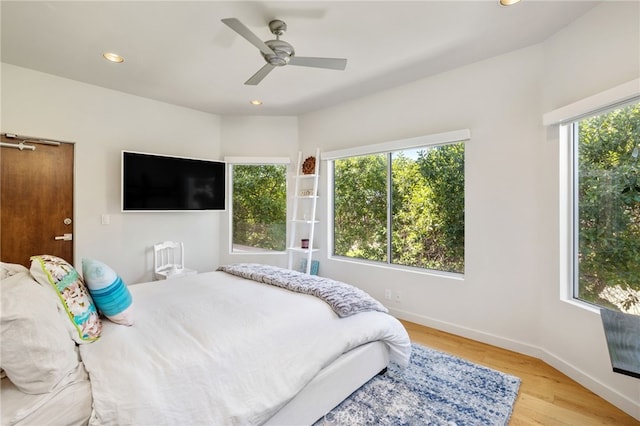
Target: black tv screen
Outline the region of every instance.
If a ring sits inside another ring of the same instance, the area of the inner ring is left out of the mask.
[[[225,162],[127,151],[122,151],[122,211],[190,211],[225,210],[225,189],[226,167]]]

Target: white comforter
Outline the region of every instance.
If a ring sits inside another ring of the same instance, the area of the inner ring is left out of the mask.
[[[394,318],[381,312],[367,312],[340,319],[328,305],[312,296],[299,294],[219,272],[212,272],[178,279],[130,286],[135,308],[135,326],[129,327],[106,322],[102,336],[97,342],[80,347],[81,355],[91,380],[94,409],[91,425],[185,425],[189,424],[224,425],[261,424],[292,398],[324,367],[348,350],[370,341],[383,340],[390,346],[391,360],[406,366],[410,352],[410,344],[405,328]]]

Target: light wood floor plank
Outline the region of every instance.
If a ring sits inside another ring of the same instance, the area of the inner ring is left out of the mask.
[[[555,426],[588,426],[597,425],[640,426],[640,422],[603,399],[539,359],[475,341],[406,321],[402,321],[408,332],[412,341],[518,377],[522,380],[520,388],[511,419],[510,426],[530,426],[534,425]]]

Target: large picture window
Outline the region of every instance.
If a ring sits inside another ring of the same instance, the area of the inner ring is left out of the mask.
[[[287,199],[286,188],[287,164],[230,164],[232,187],[232,210],[231,215],[232,253],[251,253],[285,251],[286,231],[286,209]]]
[[[596,305],[630,313],[640,314],[640,102],[636,101],[574,121],[568,128],[572,144],[574,179],[573,186],[574,212],[573,241],[574,297]]]
[[[350,156],[333,160],[333,255],[382,263],[455,273],[464,273],[464,142],[450,143],[410,148],[366,155]]]

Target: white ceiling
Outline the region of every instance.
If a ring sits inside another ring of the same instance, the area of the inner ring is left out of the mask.
[[[297,115],[362,96],[516,49],[541,42],[597,4],[593,1],[547,1],[525,0],[511,7],[501,7],[494,0],[458,1],[297,1],[293,2],[197,1],[104,1],[3,1],[1,5],[1,57],[4,62],[116,90],[216,114]],[[230,17],[238,18],[262,40],[274,39],[268,28],[268,22],[275,18],[286,21],[289,31],[280,38],[294,45],[298,56],[348,58],[347,70],[341,71],[292,66],[274,69],[258,86],[247,86],[243,83],[265,63],[258,49],[239,36],[219,20]],[[126,57],[123,64],[109,63],[101,57],[108,50]],[[260,99],[265,103],[258,108],[249,104],[251,99]]]

